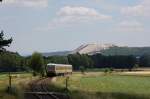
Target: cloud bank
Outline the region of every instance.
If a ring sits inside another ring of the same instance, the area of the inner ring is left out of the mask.
[[[102,14],[95,9],[94,8],[90,8],[82,6],[65,6],[61,8],[56,12],[56,17],[54,18],[49,22],[47,27],[43,28],[42,29],[41,27],[35,30],[47,30],[59,27],[66,26],[70,26],[77,23],[87,23],[99,21],[101,22],[102,21],[107,21],[112,19],[112,17],[108,15]]]
[[[117,29],[121,32],[132,33],[134,33],[137,32],[135,33],[139,32],[143,32],[144,30],[144,26],[140,23],[137,21],[129,20],[131,21],[127,20],[123,20],[125,21],[120,22],[117,27],[119,28]]]
[[[150,15],[149,11],[150,13],[150,0],[140,0],[142,1],[138,4],[134,6],[128,6],[121,9],[121,13],[124,15],[129,16],[140,16],[149,17]]]
[[[57,14],[58,16],[64,18],[64,19],[70,21],[74,21],[72,20],[76,21],[79,20],[77,21],[82,21],[87,20],[85,21],[92,20],[107,20],[111,19],[111,16],[106,15],[102,14],[95,9],[93,8],[84,7],[80,6],[74,6],[76,7],[70,6],[66,6],[62,8],[57,12]]]
[[[13,6],[26,7],[39,7],[42,8],[40,7],[44,8],[48,6],[48,0],[5,0],[2,2],[6,5]]]

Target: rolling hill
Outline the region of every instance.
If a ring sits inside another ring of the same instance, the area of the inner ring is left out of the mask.
[[[150,47],[132,47],[122,46],[118,46],[111,44],[84,44],[75,49],[71,51],[62,51],[54,52],[46,53],[42,53],[42,55],[47,57],[50,56],[65,56],[69,54],[76,54],[74,53],[87,54],[91,55],[95,54],[100,53],[104,55],[131,55],[140,56],[144,54],[150,54]]]

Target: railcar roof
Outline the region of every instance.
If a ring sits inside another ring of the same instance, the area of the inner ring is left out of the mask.
[[[49,66],[53,65],[62,66],[71,66],[73,65],[65,64],[60,64],[51,63],[47,64]]]

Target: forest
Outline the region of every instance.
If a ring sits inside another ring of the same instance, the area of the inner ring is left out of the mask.
[[[148,55],[142,55],[138,60],[135,56],[129,55],[121,55],[105,56],[100,54],[96,54],[91,56],[86,54],[82,54],[76,53],[78,54],[71,54],[67,56],[58,56],[42,57],[43,59],[43,65],[45,65],[49,63],[56,63],[65,64],[69,64],[73,65],[73,69],[75,70],[79,70],[81,68],[79,67],[84,67],[85,69],[102,68],[113,68],[126,69],[130,69],[134,68],[134,67],[137,63],[139,67],[149,67],[150,65],[150,56]],[[0,71],[3,72],[14,71],[12,72],[19,71],[29,71],[31,70],[30,65],[30,61],[32,57],[33,56],[24,57],[18,54],[19,53],[8,52],[8,51],[0,54]]]

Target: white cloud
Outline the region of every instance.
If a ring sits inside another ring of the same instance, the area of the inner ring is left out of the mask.
[[[150,12],[149,14],[150,10],[150,0],[141,0],[141,1],[138,5],[125,7],[121,9],[121,13],[124,15],[131,16],[150,16]]]
[[[57,15],[62,17],[66,20],[67,19],[71,21],[72,20],[85,20],[83,19],[88,20],[92,19],[97,20],[106,20],[111,19],[111,16],[106,15],[102,14],[97,11],[95,10],[97,9],[84,7],[78,6],[74,7],[68,6],[66,6],[62,8],[58,11]]]
[[[119,31],[124,32],[140,32],[144,31],[144,27],[140,22],[136,21],[123,21],[119,23],[118,26],[117,26]]]
[[[6,5],[14,6],[18,6],[23,7],[21,6],[26,7],[43,7],[43,8],[48,6],[48,0],[5,0],[2,2]]]
[[[64,6],[66,7],[60,8],[60,10],[56,13],[56,17],[50,21],[47,27],[41,28],[41,27],[35,30],[47,30],[52,29],[57,27],[61,27],[64,26],[62,27],[68,26],[66,27],[70,26],[80,23],[91,23],[97,21],[107,21],[112,19],[112,17],[110,16],[99,13],[96,9],[92,8],[77,6],[73,7],[69,6]]]
[[[49,25],[50,27],[59,25],[64,24],[62,25],[71,24],[85,22],[101,21],[107,21],[112,19],[112,17],[110,16],[99,13],[96,9],[92,8],[85,7],[79,6],[72,7],[70,6],[66,6],[62,8],[56,13],[57,15],[57,17],[50,22]]]

